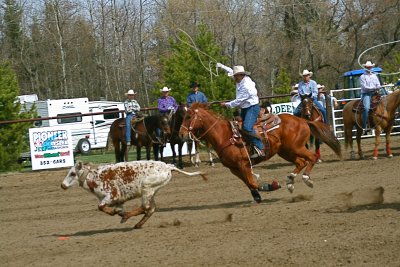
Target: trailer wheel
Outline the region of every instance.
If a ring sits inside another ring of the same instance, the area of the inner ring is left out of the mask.
[[[91,149],[91,145],[89,141],[90,140],[83,138],[85,139],[80,139],[78,142],[77,147],[78,151],[82,154],[89,154]]]

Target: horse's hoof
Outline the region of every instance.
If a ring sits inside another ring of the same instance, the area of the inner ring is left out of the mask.
[[[122,217],[120,221],[121,224],[126,222],[128,219],[128,217],[119,215]]]
[[[293,193],[294,189],[294,185],[292,184],[287,184],[286,186],[289,192],[292,193]]]
[[[372,158],[373,160],[377,160],[379,158],[374,156]]]
[[[251,193],[255,202],[257,203],[261,203],[262,199],[257,189],[251,189]]]
[[[311,188],[313,188],[313,182],[309,176],[307,175],[303,175],[303,178],[302,178],[305,184]]]
[[[350,154],[350,159],[353,160],[355,159],[355,153],[352,151]]]
[[[320,159],[318,159],[316,163],[322,163],[322,160]]]
[[[393,154],[390,154],[386,156],[389,158],[393,158]]]

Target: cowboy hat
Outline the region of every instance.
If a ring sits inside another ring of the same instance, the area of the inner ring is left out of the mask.
[[[171,91],[171,89],[165,86],[161,89],[159,90],[162,92],[167,92]]]
[[[197,82],[193,82],[190,84],[190,88],[200,87],[200,83],[199,85]]]
[[[373,67],[376,65],[374,64],[370,61],[367,61],[364,65],[363,63],[363,67]]]
[[[317,88],[320,89],[326,88],[325,87],[325,86],[320,84],[317,84]]]
[[[127,95],[134,95],[137,93],[133,91],[135,90],[130,89],[130,91],[129,89],[127,93],[124,94]]]
[[[233,69],[233,73],[232,75],[234,76],[238,74],[242,74],[249,75],[250,73],[245,71],[244,67],[239,65],[238,66],[234,66]]]
[[[311,72],[306,69],[304,70],[303,71],[303,72],[301,76],[308,76],[309,75],[311,77],[313,73],[314,72]]]

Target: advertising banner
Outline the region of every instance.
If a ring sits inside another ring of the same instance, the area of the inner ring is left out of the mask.
[[[272,106],[272,113],[277,114],[287,113],[292,114],[299,103],[293,102],[287,102],[289,103],[284,103],[274,104],[270,105]]]
[[[72,141],[72,136],[70,127],[66,126],[52,126],[54,127],[32,128],[29,129],[29,135],[31,156],[32,168],[33,170],[57,168],[73,166],[74,165]]]

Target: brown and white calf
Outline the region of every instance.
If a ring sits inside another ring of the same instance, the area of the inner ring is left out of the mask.
[[[94,169],[78,160],[75,165],[71,168],[61,184],[62,189],[66,189],[76,184],[93,193],[99,198],[100,202],[98,208],[102,211],[110,215],[117,214],[122,217],[121,223],[126,222],[130,217],[144,214],[144,217],[134,226],[139,229],[155,211],[154,195],[158,190],[169,182],[172,176],[172,171],[176,171],[191,176],[200,175],[206,180],[204,173],[200,172],[189,173],[178,169],[175,166],[158,161],[142,161],[122,162],[114,164],[100,166]],[[139,197],[143,198],[141,207],[136,208],[129,212],[125,212],[123,208],[123,203],[127,201]]]

